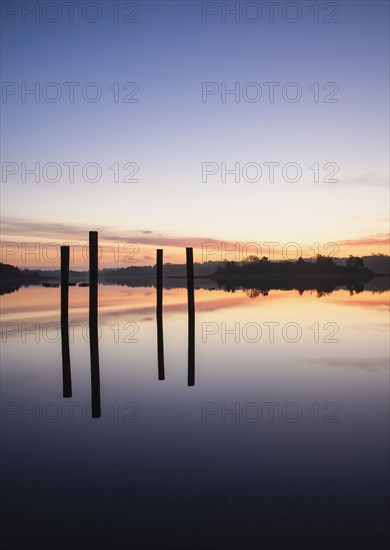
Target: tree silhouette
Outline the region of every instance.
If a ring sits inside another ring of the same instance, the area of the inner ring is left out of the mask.
[[[350,255],[346,261],[346,266],[350,268],[356,269],[360,269],[364,267],[364,259],[360,257]]]
[[[316,259],[316,264],[326,267],[335,265],[334,264],[334,259],[330,256],[326,256],[319,254],[317,254]]]
[[[257,263],[261,261],[257,256],[253,255],[249,255],[244,261],[246,263],[252,264]]]

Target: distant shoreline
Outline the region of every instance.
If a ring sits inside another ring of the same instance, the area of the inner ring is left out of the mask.
[[[356,288],[375,279],[390,277],[390,260],[389,256],[361,258],[351,256],[349,265],[340,265],[333,258],[318,256],[316,261],[306,261],[301,258],[296,261],[273,262],[265,258],[252,257],[247,262],[213,262],[195,263],[195,280],[203,283],[205,289],[223,288],[227,289],[240,288],[255,288],[266,291],[273,289],[294,289],[301,290],[318,289],[330,291],[337,287]],[[0,293],[4,294],[16,291],[21,287],[35,285],[47,287],[58,287],[60,280],[60,270],[20,269],[12,265],[0,263]],[[128,266],[130,267],[106,268],[99,270],[99,283],[126,285],[131,287],[144,286],[155,286],[155,266]],[[163,268],[164,288],[186,288],[186,265],[166,263]],[[69,270],[69,282],[71,286],[88,286],[90,272]],[[381,272],[366,267],[365,262],[378,268]],[[387,283],[379,282],[375,286],[385,287]]]

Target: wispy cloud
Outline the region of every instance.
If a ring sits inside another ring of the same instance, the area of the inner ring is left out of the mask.
[[[165,235],[159,232],[151,230],[129,230],[121,229],[119,234],[118,227],[107,226],[98,228],[49,222],[45,223],[14,218],[4,218],[2,222],[2,228],[3,238],[10,239],[15,238],[27,240],[40,239],[44,238],[46,242],[58,240],[64,241],[75,240],[79,242],[86,242],[88,239],[88,231],[99,229],[102,243],[103,242],[136,243],[140,245],[153,246],[165,246],[173,248],[191,246],[194,248],[201,248],[205,242],[222,243],[222,241],[211,237],[177,236],[169,235]]]
[[[147,263],[153,261],[153,255],[150,249],[166,248],[165,261],[172,259],[173,262],[181,261],[175,256],[177,248],[180,255],[185,247],[193,247],[197,252],[199,258],[199,251],[205,252],[203,259],[223,260],[225,256],[224,250],[234,250],[235,243],[231,240],[224,241],[210,236],[178,235],[165,233],[149,228],[132,229],[120,228],[114,226],[90,227],[53,222],[41,222],[16,218],[4,218],[2,222],[2,235],[3,245],[41,242],[43,244],[54,243],[58,245],[74,243],[84,246],[88,243],[88,230],[99,230],[99,240],[101,248],[112,256],[103,256],[103,261],[113,264],[107,261],[113,257],[113,250],[120,250],[114,246],[120,245],[122,254],[130,254],[129,245],[133,246],[133,256],[137,251],[137,262],[142,261]],[[344,254],[366,254],[373,250],[386,252],[386,248],[389,242],[389,233],[377,233],[375,234],[337,241],[340,248],[344,247]],[[19,248],[14,246],[16,252],[8,251],[7,260],[2,259],[8,264],[11,258],[15,263],[19,261],[16,255]],[[275,250],[275,259],[282,259],[283,242]],[[308,243],[301,243],[304,257],[311,254]],[[246,241],[237,241],[241,250],[245,249]],[[257,236],[253,235],[252,240],[256,242]],[[80,263],[80,258],[76,258],[76,262]],[[206,248],[207,243],[210,247]]]
[[[390,233],[378,233],[376,234],[367,236],[363,236],[358,238],[338,241],[336,242],[341,246],[354,246],[352,247],[360,246],[365,247],[369,246],[388,245],[389,241]]]

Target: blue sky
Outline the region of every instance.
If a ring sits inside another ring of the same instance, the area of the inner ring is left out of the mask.
[[[31,237],[35,227],[55,222],[93,229],[127,231],[149,230],[158,234],[236,240],[266,239],[303,242],[355,239],[387,232],[388,170],[388,1],[338,1],[337,23],[323,23],[327,2],[319,2],[320,23],[313,23],[312,2],[301,1],[302,19],[294,24],[283,19],[281,12],[286,2],[275,8],[275,23],[268,22],[264,2],[255,3],[264,11],[261,21],[248,23],[241,14],[238,24],[228,15],[226,24],[221,21],[222,2],[208,3],[219,11],[202,23],[202,1],[139,1],[136,24],[114,23],[111,2],[100,2],[102,17],[98,23],[89,23],[81,18],[78,6],[74,23],[69,23],[62,1],[57,3],[64,14],[57,23],[35,22],[30,15],[23,24],[20,10],[2,23],[2,82],[15,82],[19,91],[2,99],[2,160],[30,166],[52,162],[100,163],[103,175],[99,183],[87,183],[77,170],[76,181],[44,182],[20,182],[20,172],[2,182],[2,215],[7,219],[31,221]],[[279,177],[272,184],[264,177],[257,183],[220,181],[219,175],[202,183],[202,162],[260,164],[271,161],[299,163],[304,174],[300,182],[292,184]],[[264,93],[260,101],[253,103],[228,96],[224,104],[217,93],[202,103],[202,82],[226,83],[231,89],[237,81],[241,89],[249,82],[257,82]],[[37,104],[30,95],[23,104],[20,90],[24,81],[27,86],[56,82],[63,94],[62,100],[50,104],[41,93]],[[309,167],[315,163],[336,162],[340,167],[337,184],[314,184]],[[132,162],[139,164],[138,183],[113,183],[112,164]],[[137,82],[139,103],[115,103],[110,85]],[[81,99],[80,89],[88,82],[97,82],[102,91],[102,99],[94,104]],[[281,89],[288,82],[297,82],[303,91],[301,100],[292,104],[281,97]],[[323,84],[336,82],[338,103],[323,103]],[[79,82],[74,103],[67,102],[65,82]],[[266,82],[279,82],[274,103],[268,102]],[[311,87],[315,81],[320,84],[321,100],[315,104]],[[125,3],[121,3],[120,17],[126,16]],[[39,2],[41,18],[46,2]]]

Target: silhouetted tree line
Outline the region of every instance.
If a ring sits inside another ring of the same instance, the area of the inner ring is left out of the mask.
[[[4,294],[12,292],[19,289],[23,284],[27,284],[36,282],[37,280],[36,276],[28,274],[27,270],[21,270],[14,266],[7,264],[0,263],[0,294]]]
[[[267,257],[248,256],[244,262],[227,261],[223,266],[219,266],[214,276],[217,279],[222,278],[275,277],[273,278],[283,277],[314,276],[318,277],[351,276],[368,276],[372,274],[372,271],[364,267],[364,259],[360,257],[350,255],[346,262],[345,266],[337,265],[333,257],[317,254],[315,262],[305,261],[301,256],[295,261],[270,262]]]
[[[22,279],[22,273],[20,269],[14,266],[7,264],[0,264],[0,277],[2,281],[7,280],[13,280]]]

